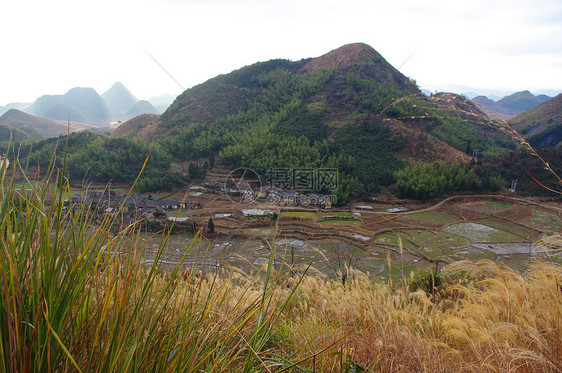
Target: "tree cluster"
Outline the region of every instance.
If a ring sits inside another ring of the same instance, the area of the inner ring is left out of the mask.
[[[424,163],[422,162],[407,166],[395,173],[396,180],[395,189],[399,197],[426,200],[436,198],[446,193],[470,190],[477,185],[477,177],[473,170],[462,164],[458,163],[449,164],[439,161],[432,163]]]

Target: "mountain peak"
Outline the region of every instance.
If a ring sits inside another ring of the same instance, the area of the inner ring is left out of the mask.
[[[364,43],[352,43],[340,47],[329,52],[321,56],[312,59],[301,68],[301,72],[309,72],[320,68],[331,67],[341,68],[355,62],[359,57],[366,56],[376,61],[384,58],[374,49],[370,46]]]
[[[485,107],[489,110],[493,112],[501,118],[507,120],[513,118],[513,117],[533,108],[538,105],[550,99],[550,97],[544,95],[536,96],[532,94],[529,90],[524,90],[504,97],[497,101],[490,100],[485,96],[478,96],[473,98],[473,101]]]
[[[348,72],[357,72],[364,76],[383,84],[391,84],[395,85],[402,90],[407,90],[413,93],[418,93],[419,91],[415,84],[390,64],[374,49],[370,46],[364,43],[353,43],[342,46],[319,57],[308,60],[298,71],[300,73],[308,73],[313,72],[318,69],[329,68],[333,68]]]
[[[507,100],[512,99],[535,99],[535,95],[533,95],[529,90],[525,90],[523,91],[517,92],[503,98],[502,100],[505,99]]]
[[[109,90],[118,89],[125,89],[125,90],[127,89],[123,83],[119,81],[118,81],[114,83]]]
[[[85,123],[99,125],[105,125],[110,117],[110,113],[106,104],[102,98],[93,88],[85,87],[76,87],[71,89],[63,95],[45,95],[38,98],[29,108],[29,112],[35,115],[41,116],[57,120],[68,120]]]
[[[323,56],[336,56],[340,55],[345,56],[351,56],[356,57],[362,55],[368,55],[372,57],[381,57],[379,53],[373,48],[369,45],[361,42],[353,43],[344,45],[329,52]]]
[[[27,114],[17,109],[13,108],[12,108],[8,110],[0,117],[1,118],[5,118],[9,117],[13,115],[16,115],[20,113]]]
[[[65,96],[72,97],[73,95],[90,96],[99,96],[97,92],[93,88],[89,87],[73,87],[65,93]]]
[[[116,82],[106,91],[102,95],[102,97],[107,104],[110,112],[113,118],[118,118],[127,113],[128,111],[137,101],[136,97],[120,82]]]
[[[279,74],[284,74],[294,82],[301,80],[307,75],[318,73],[317,89],[324,93],[333,106],[333,111],[345,110],[340,106],[342,99],[331,96],[335,91],[344,95],[350,85],[361,85],[363,81],[382,90],[387,86],[392,86],[399,92],[416,94],[420,92],[415,83],[392,66],[374,49],[363,43],[355,43],[342,46],[319,57],[292,62],[284,59],[276,59],[243,67],[228,74],[220,75],[183,92],[169,108],[163,113],[162,124],[164,128],[192,122],[208,124],[212,123],[216,118],[238,112],[241,106],[249,104],[262,98],[263,90],[271,85],[279,78]],[[310,102],[321,99],[317,97],[306,97]]]
[[[105,99],[111,98],[111,96],[126,96],[135,102],[138,100],[132,94],[129,90],[128,90],[124,84],[119,81],[115,83],[108,90],[104,92],[101,96]]]

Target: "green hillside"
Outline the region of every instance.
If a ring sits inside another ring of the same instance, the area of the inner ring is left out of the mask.
[[[548,101],[514,118],[509,121],[510,125],[517,130],[534,146],[554,146],[562,142],[562,94],[560,94]]]
[[[160,125],[154,135],[170,134],[162,144],[175,157],[185,160],[219,154],[222,162],[231,167],[249,167],[263,174],[271,167],[336,167],[346,175],[358,179],[365,192],[369,193],[393,182],[393,174],[409,158],[420,159],[423,152],[430,152],[425,160],[467,161],[466,153],[478,148],[480,152],[492,152],[493,143],[509,144],[504,135],[480,123],[487,120],[473,106],[471,118],[459,118],[455,108],[442,108],[433,100],[424,97],[413,82],[387,63],[375,50],[364,44],[353,44],[344,46],[321,57],[293,62],[285,60],[274,60],[255,64],[212,79],[183,93],[162,116]]]
[[[227,167],[249,167],[264,177],[271,168],[335,168],[339,173],[338,201],[345,203],[351,195],[367,198],[394,182],[396,172],[408,164],[439,161],[468,164],[476,152],[481,158],[496,156],[515,145],[491,120],[480,112],[472,102],[454,94],[439,94],[428,98],[420,92],[414,81],[404,76],[368,45],[357,43],[344,46],[319,57],[293,61],[280,59],[257,63],[217,77],[184,91],[162,116],[144,116],[123,124],[110,139],[100,138],[69,154],[75,177],[88,177],[103,183],[109,178],[133,182],[132,172],[120,170],[122,160],[112,154],[118,151],[129,163],[130,168],[141,160],[140,152],[152,142],[153,154],[161,154],[157,169],[144,175],[140,185],[152,190],[166,187],[162,175],[167,174],[166,159],[168,163],[212,159]],[[180,177],[200,177],[202,172],[194,172]],[[43,154],[35,159],[45,159],[47,150]],[[486,178],[494,177],[494,173],[486,173]]]
[[[10,140],[17,142],[28,140],[33,140],[33,132],[22,129],[8,125],[0,124],[0,141],[6,141]]]

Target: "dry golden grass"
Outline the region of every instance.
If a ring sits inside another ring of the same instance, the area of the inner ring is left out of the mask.
[[[426,372],[444,371],[501,372],[559,372],[562,368],[562,267],[542,262],[533,266],[525,277],[507,268],[500,268],[494,262],[484,261],[478,263],[460,262],[446,268],[446,285],[433,297],[420,290],[411,293],[406,284],[393,287],[383,284],[376,284],[360,273],[355,273],[353,279],[344,286],[335,282],[316,277],[306,278],[291,305],[281,332],[287,351],[299,351],[296,360],[312,355],[333,344],[330,348],[305,362],[308,367],[319,372],[340,372],[342,364],[349,368],[351,361],[362,365],[369,371]]]

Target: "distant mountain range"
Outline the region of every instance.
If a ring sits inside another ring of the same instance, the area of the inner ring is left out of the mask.
[[[498,101],[504,97],[508,96],[514,93],[514,90],[489,89],[469,86],[448,84],[450,85],[441,85],[437,87],[429,86],[422,86],[426,91],[430,91],[434,93],[438,91],[451,92],[460,94],[471,99],[478,96],[485,96],[494,101]],[[530,90],[535,96],[540,95],[545,95],[553,97],[562,92],[561,90],[545,89],[539,89],[537,90]]]
[[[0,115],[6,114],[12,109],[16,109],[21,112],[11,112],[6,118],[12,118],[10,123],[1,124],[11,126],[12,132],[18,128],[28,134],[30,128],[39,129],[35,134],[40,137],[57,136],[61,134],[54,123],[61,121],[65,123],[65,129],[62,133],[66,133],[66,123],[70,120],[72,128],[109,127],[112,122],[122,122],[141,114],[161,114],[173,101],[174,97],[170,95],[157,96],[151,99],[154,103],[144,100],[138,100],[121,82],[117,82],[100,96],[93,88],[76,87],[71,89],[63,95],[46,95],[39,97],[34,103],[11,103],[5,106],[0,106]],[[23,112],[33,116],[24,119]],[[5,136],[1,136],[0,140],[5,140]]]
[[[551,97],[544,95],[535,96],[530,92],[526,90],[512,94],[513,95],[506,96],[499,100],[495,101],[485,96],[478,96],[471,99],[479,105],[481,105],[494,114],[503,119],[507,120],[535,107],[538,105],[551,99]]]
[[[109,124],[111,117],[108,107],[104,99],[92,88],[85,88],[78,87],[70,89],[65,95],[44,95],[37,99],[28,109],[29,113],[51,119],[60,120],[67,120],[101,126]]]

